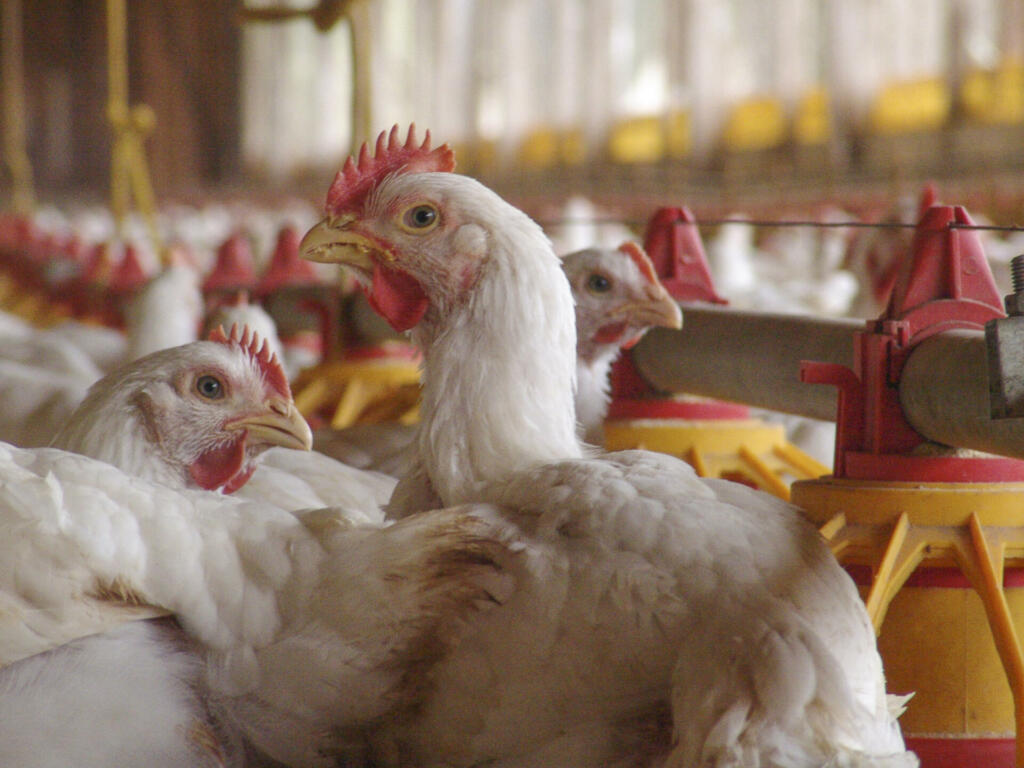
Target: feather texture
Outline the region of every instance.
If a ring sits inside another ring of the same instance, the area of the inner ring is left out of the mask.
[[[178,489],[132,477],[103,462],[54,449],[26,450],[0,444],[0,556],[9,566],[0,573],[0,662],[0,711],[19,705],[24,695],[34,707],[82,688],[73,678],[99,679],[127,643],[139,671],[111,678],[95,696],[115,696],[121,685],[138,685],[139,697],[159,696],[173,716],[126,744],[157,760],[180,719],[211,713],[215,726],[274,759],[294,765],[331,765],[337,753],[358,757],[368,752],[367,726],[416,705],[427,685],[427,672],[457,638],[468,616],[506,601],[511,579],[495,562],[496,555],[515,534],[492,508],[480,505],[426,513],[386,527],[335,508],[293,514],[266,503],[195,490]],[[151,629],[110,629],[128,618],[126,604],[139,616],[171,612],[185,633],[155,638]],[[87,696],[61,705],[95,727],[111,727],[110,709],[90,709]],[[31,729],[19,721],[24,749],[46,745],[46,721]],[[85,751],[104,740],[81,727],[78,747]],[[12,764],[47,765],[28,751]],[[119,727],[138,730],[148,721],[132,717]],[[35,655],[49,651],[60,661],[50,665]]]
[[[591,457],[575,438],[572,401],[576,353],[572,296],[549,243],[533,222],[477,182],[452,174],[404,172],[375,179],[365,205],[341,219],[330,215],[306,236],[303,249],[313,259],[349,264],[371,292],[377,266],[404,271],[430,303],[411,334],[425,355],[417,464],[397,485],[388,513],[400,517],[432,503],[493,503],[522,542],[501,563],[515,576],[517,589],[501,608],[472,618],[463,639],[430,671],[430,697],[410,716],[380,725],[378,761],[393,765],[596,766],[726,766],[913,765],[888,706],[873,632],[856,591],[815,530],[787,503],[744,486],[704,481],[679,459],[640,451]],[[338,176],[331,196],[344,195],[344,176]]]

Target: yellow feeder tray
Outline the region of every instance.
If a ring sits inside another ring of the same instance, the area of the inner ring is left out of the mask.
[[[1024,661],[1019,640],[1024,624],[1024,482],[916,482],[874,481],[829,477],[793,483],[792,499],[820,529],[835,553],[860,584],[878,638],[889,690],[917,692],[899,721],[910,746],[918,752],[924,766],[988,765],[1024,765]]]
[[[829,473],[829,469],[787,441],[783,426],[748,418],[714,418],[696,419],[674,418],[607,419],[604,426],[605,447],[610,450],[641,448],[674,455],[690,463],[699,475],[705,477],[721,477],[754,486],[787,500],[790,496],[789,484],[792,479],[815,478]]]
[[[360,353],[340,362],[326,363],[302,372],[294,385],[296,407],[309,419],[329,413],[327,420],[331,428],[340,429],[359,423],[376,423],[390,421],[413,423],[418,420],[419,368],[417,359],[407,347],[380,347],[369,353]]]

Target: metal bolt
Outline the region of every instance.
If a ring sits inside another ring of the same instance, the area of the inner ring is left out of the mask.
[[[1019,316],[1024,315],[1024,254],[1013,257],[1010,264],[1013,293],[1006,296],[1004,301],[1004,305],[1008,316]]]
[[[1011,261],[1011,267],[1012,285],[1014,292],[1019,293],[1024,292],[1024,254],[1013,257]]]

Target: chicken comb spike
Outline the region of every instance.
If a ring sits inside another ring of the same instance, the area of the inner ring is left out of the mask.
[[[269,345],[259,334],[247,325],[240,328],[237,323],[233,323],[229,334],[225,334],[223,326],[219,325],[210,331],[207,340],[237,346],[247,354],[260,370],[268,386],[281,396],[289,400],[292,396],[287,377],[275,354],[271,352]]]
[[[618,248],[619,251],[627,255],[631,259],[648,282],[653,283],[659,282],[652,263],[649,257],[637,243],[628,241],[621,244]]]
[[[325,207],[326,214],[337,215],[359,212],[371,190],[384,178],[399,173],[452,172],[455,167],[454,152],[445,144],[432,150],[430,131],[426,132],[423,142],[419,144],[415,131],[415,124],[411,124],[404,144],[399,137],[399,128],[397,124],[388,132],[381,132],[376,141],[373,156],[367,143],[363,142],[356,161],[350,156],[336,176],[328,192]]]

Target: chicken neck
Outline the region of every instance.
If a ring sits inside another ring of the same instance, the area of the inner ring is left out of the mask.
[[[418,439],[421,460],[435,491],[446,505],[485,499],[484,487],[530,465],[582,456],[575,429],[574,401],[575,379],[575,324],[572,294],[559,262],[543,232],[525,216],[514,217],[503,230],[489,232],[489,249],[481,275],[464,301],[442,312],[432,310],[413,336],[424,352],[421,422]]]

